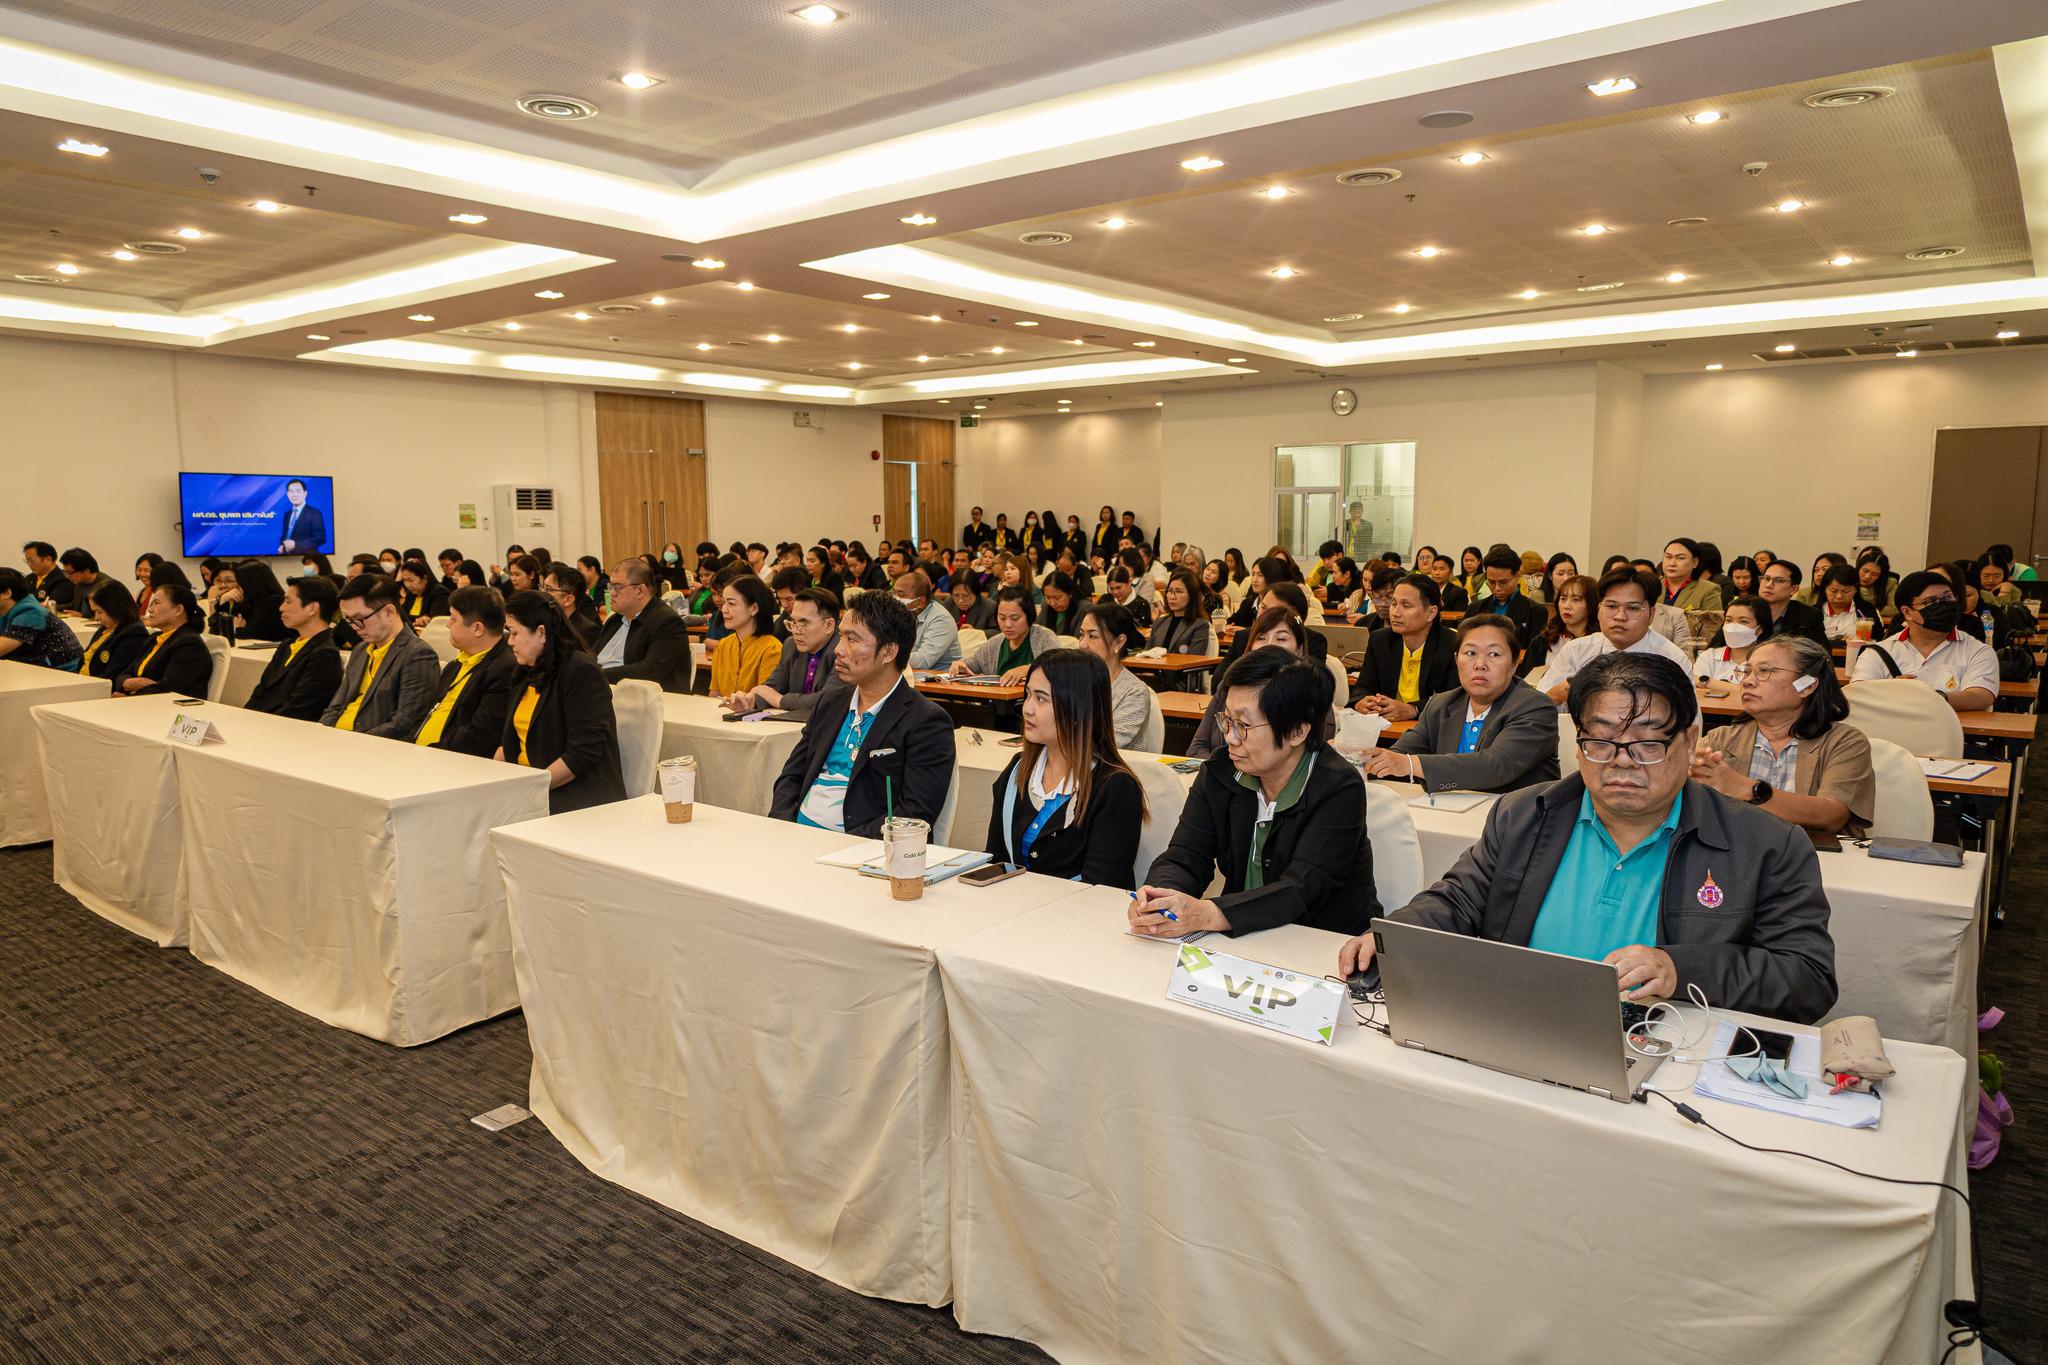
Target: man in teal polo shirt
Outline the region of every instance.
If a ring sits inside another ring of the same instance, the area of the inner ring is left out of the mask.
[[[1803,830],[1688,779],[1697,697],[1684,671],[1659,655],[1616,651],[1592,661],[1573,678],[1566,703],[1578,730],[1579,774],[1510,794],[1495,805],[1479,841],[1436,883],[1388,918],[1604,962],[1614,967],[1622,1000],[1682,998],[1696,984],[1712,1005],[1811,1024],[1825,1015],[1837,997],[1827,906],[1814,851]],[[1340,976],[1371,960],[1371,938],[1362,934],[1339,949]]]

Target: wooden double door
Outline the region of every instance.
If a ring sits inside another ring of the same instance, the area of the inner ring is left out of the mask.
[[[2048,578],[2048,426],[1944,428],[1937,431],[1928,538],[1929,562],[1977,558],[1992,543],[2013,545],[2018,563],[2031,565]],[[1893,565],[1902,574],[1915,566]]]
[[[953,487],[955,427],[950,420],[883,414],[884,493],[884,535],[893,542],[930,538],[945,546],[953,540]]]
[[[704,405],[700,400],[600,391],[595,396],[601,535],[606,566],[640,554],[659,554],[666,541],[678,542],[685,564],[692,562],[694,546],[705,539],[708,524]]]

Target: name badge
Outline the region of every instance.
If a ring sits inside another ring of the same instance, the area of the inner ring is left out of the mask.
[[[168,736],[170,741],[196,747],[209,743],[223,743],[224,738],[212,723],[203,717],[181,711],[175,714]]]
[[[1345,992],[1339,983],[1223,953],[1210,951],[1191,943],[1181,943],[1169,980],[1168,999],[1313,1043],[1332,1045]]]

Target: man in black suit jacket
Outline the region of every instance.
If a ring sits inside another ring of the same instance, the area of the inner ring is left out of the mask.
[[[1547,608],[1530,600],[1519,588],[1520,556],[1505,547],[1496,547],[1483,561],[1484,572],[1492,594],[1471,600],[1466,607],[1467,614],[1493,612],[1507,617],[1515,623],[1522,647],[1525,651],[1547,623]]]
[[[654,681],[665,692],[684,694],[691,692],[694,666],[687,625],[660,597],[654,569],[641,558],[622,560],[610,570],[609,581],[613,614],[606,620],[592,647],[608,681],[614,684],[629,679]]]
[[[1461,622],[1457,634],[1457,685],[1427,701],[1416,724],[1390,748],[1374,749],[1365,759],[1365,775],[1422,782],[1429,790],[1509,791],[1556,781],[1560,774],[1558,713],[1554,701],[1514,676],[1522,655],[1510,620],[1484,613]]]
[[[245,706],[249,710],[317,722],[341,683],[344,671],[341,653],[327,624],[338,608],[338,591],[330,580],[315,576],[288,580],[278,614],[283,626],[295,632],[294,638],[278,645]]]
[[[307,486],[303,479],[293,478],[286,483],[286,493],[291,507],[284,517],[279,550],[280,554],[320,553],[328,539],[322,511],[307,502]]]
[[[450,596],[447,614],[448,635],[459,656],[443,665],[437,701],[412,737],[413,743],[489,758],[500,744],[511,706],[517,662],[504,638],[505,614],[502,596],[494,589],[476,586],[460,588]]]
[[[892,801],[895,815],[935,822],[953,780],[956,759],[953,722],[943,708],[920,694],[903,675],[903,662],[916,638],[916,620],[909,608],[891,594],[864,593],[846,606],[834,658],[835,682],[820,695],[796,746],[774,786],[771,817],[875,838]]]
[[[23,559],[28,571],[33,595],[51,607],[64,608],[72,606],[76,589],[70,579],[60,571],[56,548],[48,542],[30,541],[22,545]]]
[[[983,509],[977,505],[970,510],[970,521],[962,528],[960,547],[973,551],[995,539],[995,529],[982,521]],[[910,557],[906,554],[906,563]]]
[[[1805,637],[1826,648],[1830,645],[1825,634],[1823,617],[1817,609],[1793,599],[1802,575],[1798,564],[1788,559],[1776,559],[1758,574],[1758,594],[1770,606],[1773,622],[1768,636],[1796,635]]]
[[[1387,627],[1373,632],[1368,638],[1356,680],[1350,692],[1348,705],[1361,712],[1381,714],[1392,720],[1414,719],[1433,695],[1458,687],[1455,636],[1440,621],[1440,599],[1436,584],[1423,574],[1402,577],[1389,593]],[[1401,677],[1406,654],[1420,651],[1419,666],[1413,696],[1402,696]]]

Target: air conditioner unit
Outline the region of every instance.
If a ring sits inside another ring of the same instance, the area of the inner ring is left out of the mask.
[[[494,534],[500,547],[514,543],[547,545],[558,539],[559,520],[554,488],[498,484],[494,489]]]

